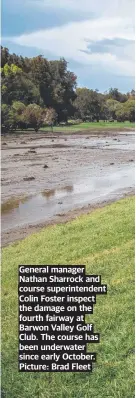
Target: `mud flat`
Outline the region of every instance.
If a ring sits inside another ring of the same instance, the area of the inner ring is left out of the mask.
[[[17,240],[22,238],[46,225],[58,222],[65,222],[84,212],[88,212],[97,207],[118,199],[134,192],[134,132],[109,132],[98,134],[80,134],[72,135],[38,133],[37,135],[29,134],[25,134],[2,137],[2,245],[6,245]]]

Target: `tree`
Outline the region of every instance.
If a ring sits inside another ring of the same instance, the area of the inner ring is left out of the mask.
[[[18,128],[22,129],[26,128],[26,124],[24,120],[24,116],[23,115],[26,109],[26,107],[23,102],[18,101],[14,101],[12,104],[11,108],[14,113],[14,115],[15,115]]]
[[[106,104],[108,111],[108,120],[116,120],[116,112],[119,107],[120,107],[120,103],[118,101],[110,99],[109,98],[106,102]]]
[[[130,122],[134,122],[135,120],[135,101],[134,99],[130,99],[124,104],[125,120],[129,120]]]
[[[5,131],[6,129],[6,123],[8,119],[9,113],[9,106],[6,104],[2,104],[1,107],[1,121],[2,131]]]
[[[126,120],[126,116],[124,106],[122,105],[125,105],[120,103],[118,107],[117,107],[115,112],[116,116],[116,120],[119,122],[124,122]]]
[[[108,93],[107,95],[106,93],[107,99],[110,99],[121,102],[122,103],[126,101],[127,101],[127,95],[125,94],[123,94],[120,92],[119,91],[117,88],[110,88],[109,92]]]
[[[27,125],[31,127],[37,132],[42,125],[44,121],[45,117],[45,110],[40,107],[39,105],[35,104],[29,104],[26,108],[24,112],[23,111],[22,119]]]
[[[46,113],[45,117],[44,122],[50,126],[51,126],[52,131],[53,133],[53,127],[57,119],[57,115],[55,110],[52,108],[50,108],[46,110]]]
[[[120,103],[116,111],[116,115],[117,121],[121,121],[122,122],[127,121],[134,122],[135,120],[135,101],[130,99],[129,100],[122,104]]]
[[[1,122],[2,132],[10,132],[11,130],[15,131],[17,127],[17,121],[15,113],[11,107],[6,104],[2,104],[1,109]]]
[[[110,120],[111,118],[111,114],[110,110],[106,101],[105,100],[101,102],[100,115],[100,119],[106,121]]]
[[[52,90],[52,101],[50,105],[52,107],[55,109],[58,116],[57,120],[59,124],[62,120],[63,121],[67,122],[68,117],[70,117],[74,116],[75,108],[74,110],[74,105],[73,103],[76,98],[75,87],[76,89],[76,79],[77,79],[74,73],[67,70],[67,64],[66,60],[63,58],[58,61],[50,61],[51,84]]]
[[[96,91],[90,90],[86,88],[78,88],[76,91],[77,98],[76,99],[74,103],[74,105],[76,110],[75,115],[76,117],[83,120],[84,121],[89,120],[87,121],[92,121],[96,120],[99,121],[100,115],[100,106],[99,95]]]
[[[3,68],[5,64],[9,62],[9,58],[10,56],[8,48],[1,46],[1,67]]]
[[[135,91],[133,88],[130,93],[129,91],[127,94],[127,99],[135,100]]]
[[[51,84],[51,78],[50,67],[49,63],[45,57],[44,59],[42,55],[40,55],[36,57],[30,59],[30,70],[28,75],[29,75],[30,80],[32,80],[38,89],[41,97],[43,101],[43,104],[47,106],[51,106],[52,91]]]
[[[132,89],[130,95],[131,93],[131,99],[134,99],[135,101],[135,91],[136,90]]]
[[[41,55],[31,58],[24,57],[9,53],[9,50],[5,47],[1,47],[1,84],[2,104],[8,105],[2,110],[3,114],[5,126],[9,125],[4,115],[7,111],[10,131],[12,127],[19,126],[23,128],[25,121],[23,123],[24,114],[28,115],[29,111],[21,106],[33,105],[33,109],[36,105],[42,108],[49,109],[48,119],[52,118],[53,113],[50,109],[54,110],[57,117],[53,123],[57,122],[58,124],[63,121],[67,124],[68,118],[78,118],[84,121],[114,120],[134,120],[134,109],[135,91],[133,90],[126,94],[121,93],[117,88],[112,88],[103,94],[98,92],[98,90],[93,90],[85,88],[77,88],[77,79],[74,73],[68,70],[68,62],[64,59],[49,61]],[[19,113],[23,108],[23,114]]]
[[[35,102],[41,105],[42,103],[39,90],[35,85],[29,78],[22,70],[21,68],[13,64],[9,65],[5,64],[1,71],[2,94],[2,102],[6,103],[10,105],[11,105],[13,101],[20,101],[25,103],[26,105],[30,103]]]

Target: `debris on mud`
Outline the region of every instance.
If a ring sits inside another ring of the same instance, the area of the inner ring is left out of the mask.
[[[27,152],[30,153],[37,153],[35,149],[31,149]]]
[[[43,167],[44,169],[48,168],[48,165],[46,163]]]
[[[30,181],[35,180],[35,177],[31,176],[29,177],[24,177],[23,180],[26,181]]]

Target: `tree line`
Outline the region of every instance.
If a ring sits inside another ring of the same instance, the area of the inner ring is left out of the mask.
[[[77,76],[72,72],[68,70],[68,62],[63,57],[59,60],[49,61],[41,55],[31,58],[19,56],[15,54],[10,54],[6,47],[1,47],[1,92],[2,96],[1,117],[2,131],[10,131],[18,129],[25,129],[32,127],[37,131],[43,125],[58,125],[62,122],[67,123],[68,119],[74,119],[84,121],[97,121],[101,120],[108,121],[123,121],[128,120],[134,123],[135,113],[135,92],[133,89],[130,93],[123,94],[116,88],[112,88],[107,92],[101,93],[97,90],[93,90],[86,88],[77,88]]]

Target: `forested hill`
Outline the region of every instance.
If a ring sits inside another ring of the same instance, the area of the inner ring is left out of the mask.
[[[2,130],[6,131],[13,130],[17,128],[26,128],[31,126],[37,131],[42,124],[58,124],[63,121],[66,122],[70,117],[84,121],[114,120],[121,121],[129,120],[133,122],[135,113],[135,94],[134,90],[123,95],[117,88],[112,88],[107,92],[103,94],[98,92],[98,90],[93,90],[85,88],[77,88],[77,78],[73,72],[69,71],[67,62],[63,57],[59,60],[49,61],[41,55],[31,58],[24,57],[14,54],[10,54],[7,48],[1,47],[1,80],[2,102],[2,113],[1,117],[2,123]]]

